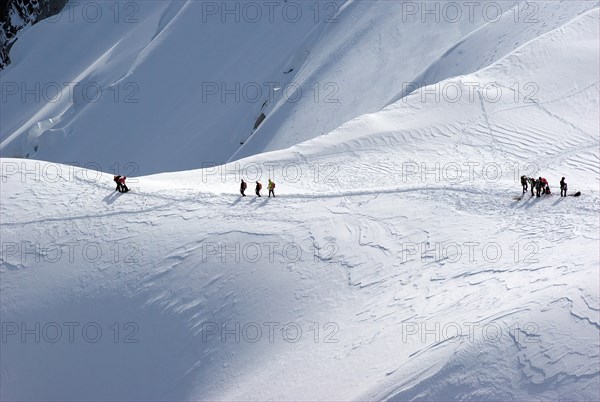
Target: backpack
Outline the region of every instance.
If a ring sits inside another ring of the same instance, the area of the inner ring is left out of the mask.
[[[275,184],[276,183],[272,182],[272,189],[275,189]]]
[[[258,183],[258,190],[260,191],[262,188],[262,184],[260,183]]]
[[[526,176],[521,176],[521,183],[522,185],[526,185],[527,184],[527,180]]]

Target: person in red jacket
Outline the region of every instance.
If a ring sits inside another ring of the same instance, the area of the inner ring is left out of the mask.
[[[550,194],[550,190],[548,182],[546,178],[541,178],[542,186],[542,194]]]
[[[536,197],[540,197],[541,191],[542,193],[543,186],[542,177],[540,176],[536,182]]]
[[[123,176],[119,176],[119,180],[120,188],[121,186],[120,192],[124,193],[129,191],[129,190],[125,183],[126,177]]]

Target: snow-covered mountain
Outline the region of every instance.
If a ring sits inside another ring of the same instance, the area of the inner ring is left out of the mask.
[[[595,1],[570,1],[464,3],[414,3],[381,1],[275,2],[268,7],[260,3],[180,1],[124,2],[119,3],[87,2],[69,3],[59,15],[38,24],[23,33],[12,50],[13,65],[3,72],[0,82],[4,96],[1,113],[0,154],[5,157],[26,157],[90,167],[107,172],[134,161],[137,175],[197,168],[288,147],[324,134],[365,113],[374,113],[404,96],[415,87],[478,71],[549,31],[558,28],[576,16],[599,6]],[[256,131],[252,131],[264,112],[265,118]]]
[[[3,74],[1,189],[2,257],[0,268],[1,327],[0,394],[1,400],[540,400],[596,400],[600,391],[600,221],[599,8],[597,2],[498,3],[455,19],[444,1],[427,20],[422,3],[350,2],[320,3],[320,12],[335,17],[336,22],[312,18],[291,24],[283,19],[221,23],[220,2],[139,2],[134,26],[105,22],[40,23],[26,30],[13,47],[13,62]],[[76,97],[53,102],[18,101],[10,82],[55,82],[69,78],[75,87],[101,85],[103,95],[133,82],[138,103],[101,99],[94,103]],[[277,82],[271,101],[234,101],[204,92],[207,83]],[[325,102],[328,88],[293,101],[280,94],[290,82],[302,87],[314,82],[334,84],[336,103]],[[548,177],[553,195],[521,195],[520,175]],[[128,174],[129,194],[115,193],[111,170]],[[570,194],[580,191],[581,197],[559,197],[558,181],[565,176]],[[275,179],[277,198],[265,198],[267,179]],[[310,14],[315,3],[285,3]],[[253,196],[256,179],[266,185],[261,199]],[[238,196],[241,178],[249,182],[248,197]],[[249,137],[260,113],[267,117]],[[228,162],[198,170],[207,162]],[[40,60],[53,60],[40,69]]]

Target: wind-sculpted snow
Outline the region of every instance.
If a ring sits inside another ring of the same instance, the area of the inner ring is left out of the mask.
[[[402,192],[381,192],[376,188],[349,195],[319,197],[319,192],[260,199],[208,193],[209,188],[221,189],[217,182],[188,181],[190,189],[150,176],[130,184],[133,192],[119,196],[111,187],[111,177],[78,170],[55,183],[5,172],[19,160],[3,159],[3,207],[2,318],[3,328],[2,399],[231,399],[432,398],[436,399],[567,398],[589,399],[598,391],[597,318],[598,194],[588,191],[580,198],[515,201],[508,197],[514,183],[504,182],[496,191],[412,188]],[[537,223],[528,225],[531,215],[540,217]],[[69,324],[73,329],[73,342],[69,342]],[[35,160],[25,166],[33,173]],[[54,325],[62,328],[61,336],[56,335]],[[497,247],[503,256],[496,261]]]
[[[0,213],[2,219],[0,396],[2,400],[339,400],[595,400],[600,392],[599,190],[598,9],[592,9],[572,19],[560,11],[564,24],[546,32],[469,74],[445,79],[410,93],[376,113],[359,116],[327,134],[288,148],[204,169],[127,178],[130,193],[117,193],[110,174],[37,160],[2,158]],[[537,197],[522,193],[519,177],[523,175],[548,178],[553,194]],[[168,19],[185,18],[186,2],[155,14],[157,38],[170,34]],[[254,197],[254,181],[275,179],[277,198]],[[566,176],[569,197],[559,197],[558,181]],[[241,178],[248,182],[247,198],[238,195]],[[449,90],[465,92],[456,99]]]

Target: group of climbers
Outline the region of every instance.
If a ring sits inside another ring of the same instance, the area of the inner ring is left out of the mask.
[[[125,193],[129,191],[129,190],[125,183],[126,177],[117,175],[113,177],[113,179],[117,186],[115,191],[120,191],[118,192]],[[269,193],[268,197],[275,196],[274,189],[275,191],[275,184],[270,178],[268,181],[268,189]],[[255,192],[257,197],[261,197],[262,184],[258,181],[256,181]],[[240,191],[242,196],[245,197],[245,192],[247,188],[247,183],[243,179],[241,180]]]
[[[271,196],[275,197],[274,188],[275,190],[275,183],[270,179],[269,178],[268,189],[269,193],[268,197],[272,197]],[[240,186],[240,192],[243,197],[245,197],[245,191],[247,188],[247,184],[242,178]],[[255,193],[257,197],[261,197],[260,191],[262,190],[262,184],[258,181],[256,181],[255,192]]]
[[[537,179],[523,175],[521,178],[521,183],[524,195],[530,187],[531,192],[531,196],[534,196],[534,190],[536,196],[539,197],[542,195],[550,195],[551,191],[547,179],[542,177],[541,176]],[[126,177],[117,175],[112,179],[117,183],[116,191],[123,193],[128,192],[129,190],[125,183]],[[560,182],[561,197],[567,197],[567,184],[563,176]],[[268,185],[269,199],[271,196],[275,197],[274,188],[275,190],[275,184],[270,178],[268,181]],[[246,196],[245,192],[247,188],[247,184],[242,178],[240,186],[240,192],[243,197]],[[256,196],[261,197],[262,184],[258,181],[256,181],[255,192]],[[574,195],[578,195],[581,193],[577,193]]]
[[[536,196],[539,197],[542,195],[550,195],[551,191],[548,182],[546,178],[540,177],[537,179],[529,177],[522,175],[521,178],[521,182],[523,189],[523,195],[527,192],[529,187],[531,190],[531,196],[534,196],[534,190]],[[567,197],[567,184],[563,176],[560,182],[561,197]]]

